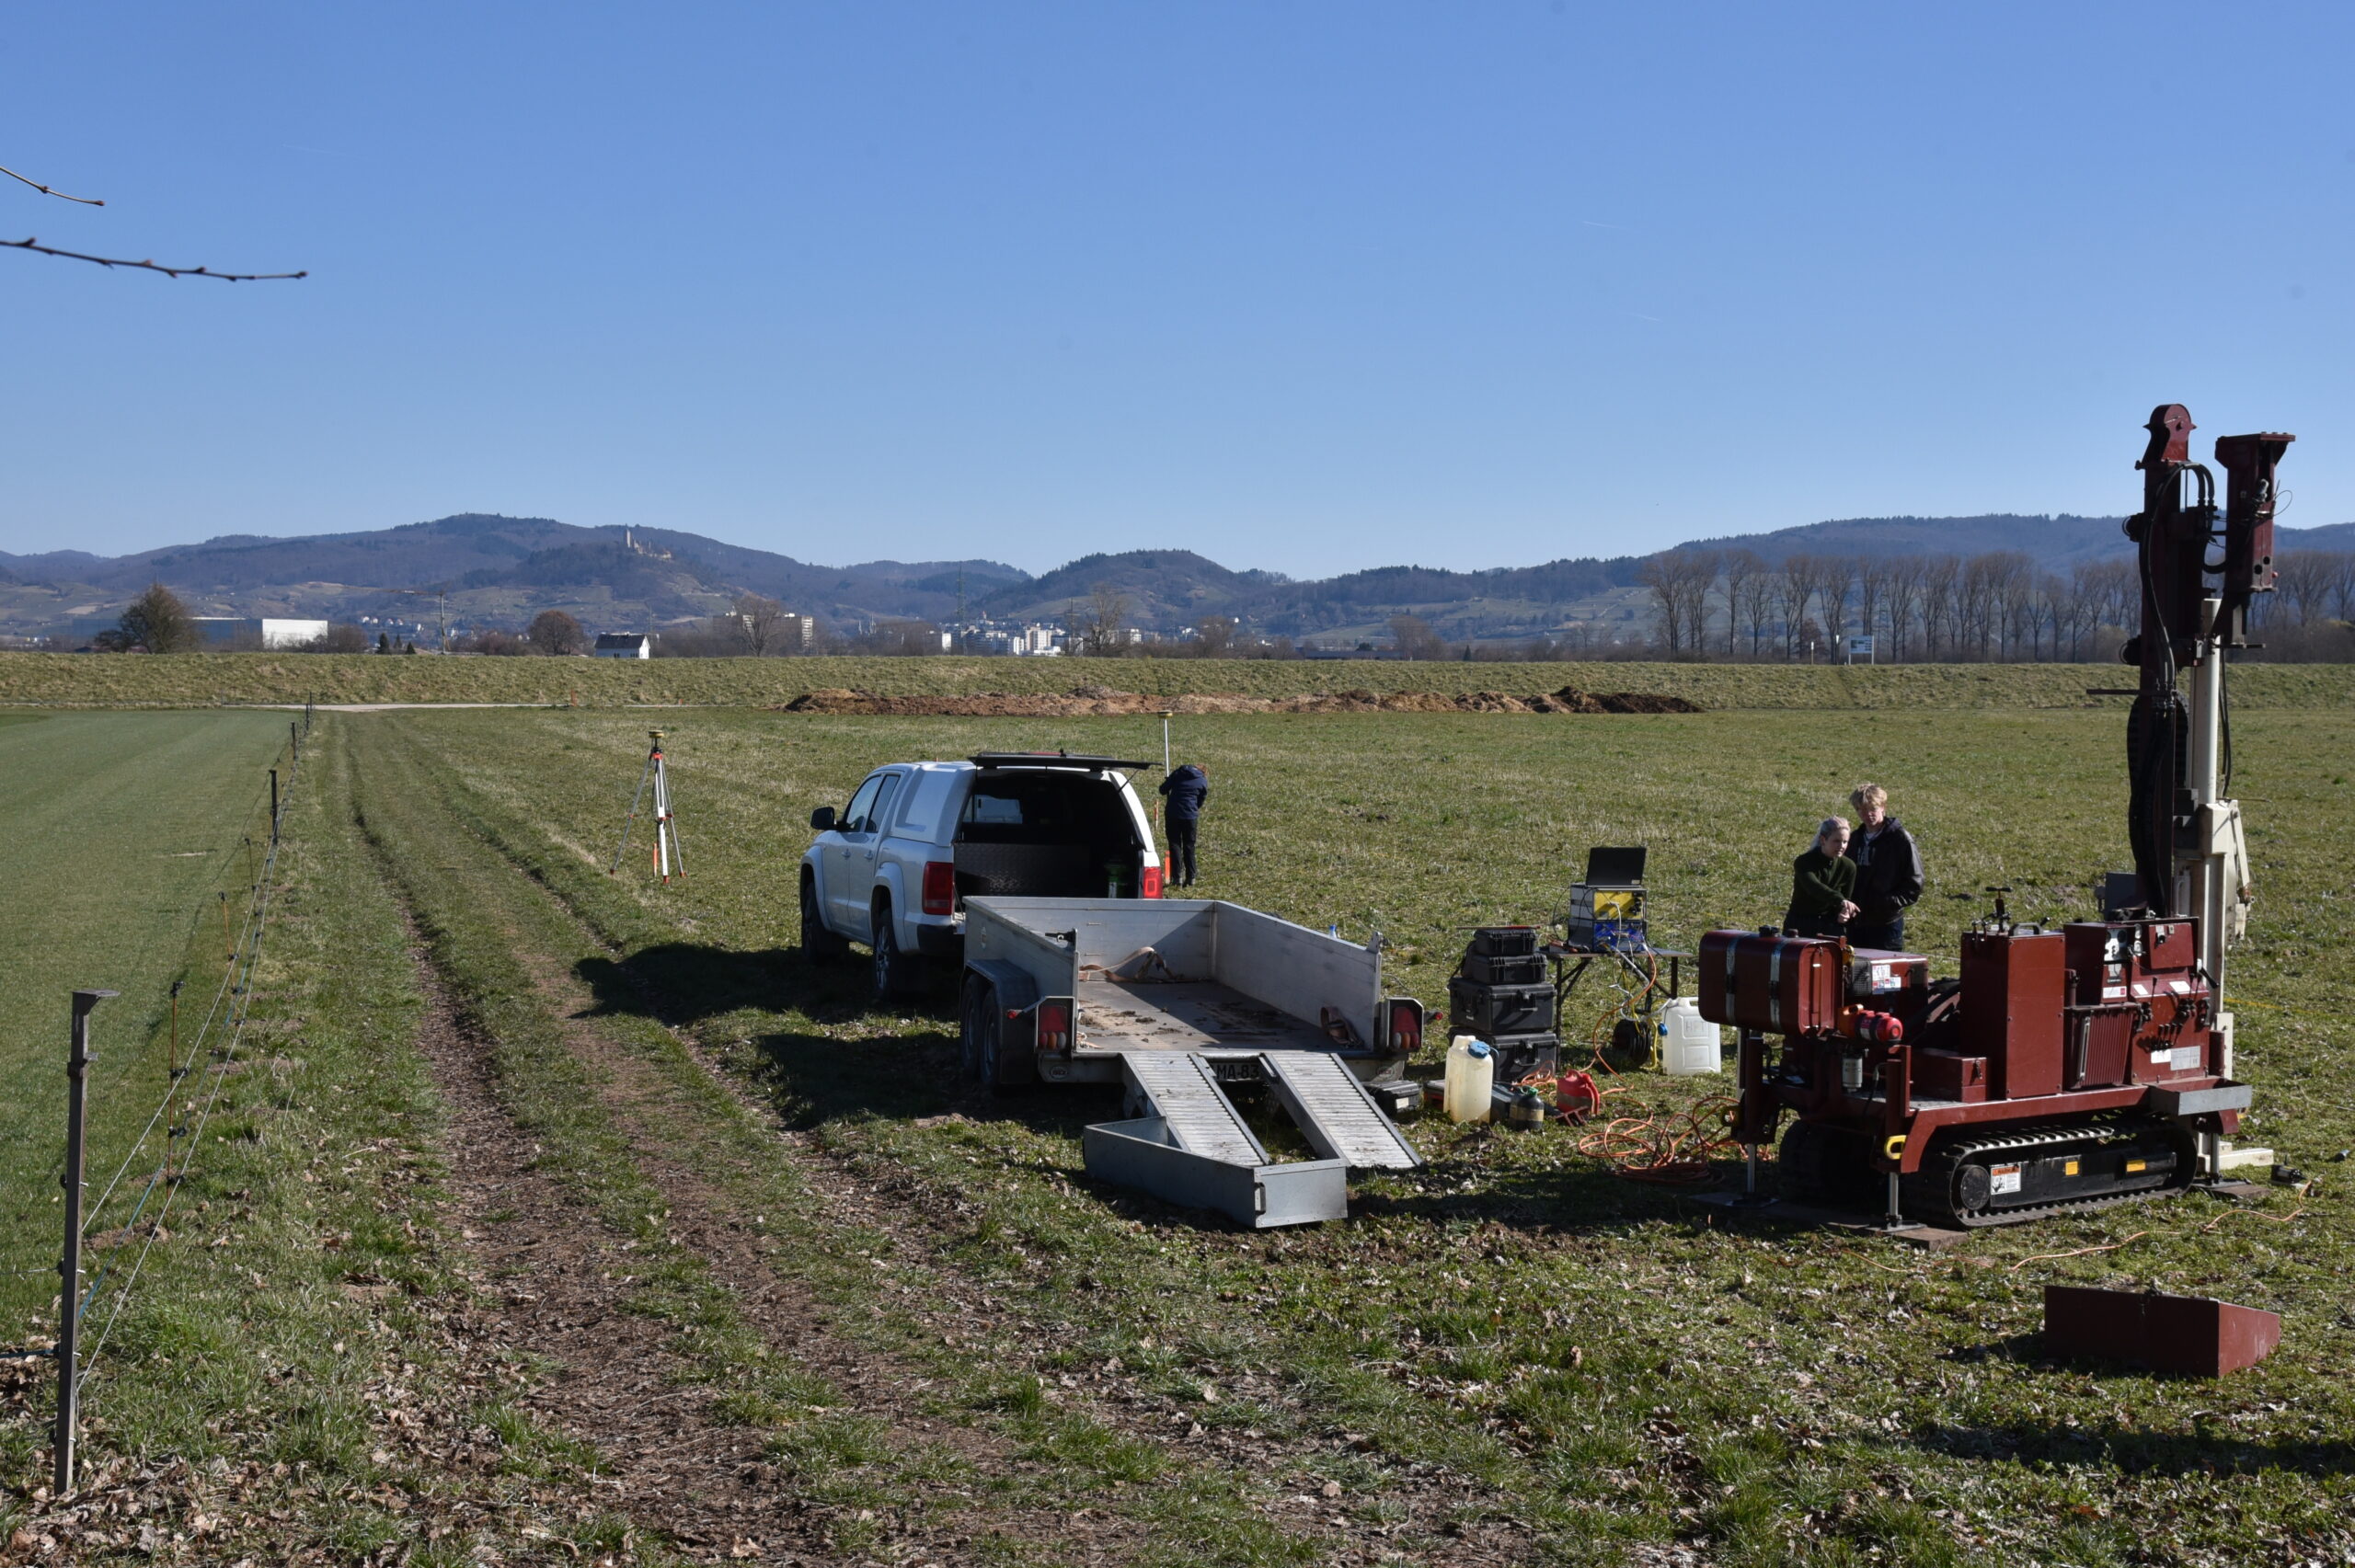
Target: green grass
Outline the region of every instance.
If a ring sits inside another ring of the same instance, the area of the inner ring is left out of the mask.
[[[0,1540],[19,1528],[56,1540],[63,1562],[144,1561],[132,1509],[184,1531],[201,1515],[202,1534],[172,1550],[188,1561],[359,1560],[385,1546],[405,1552],[457,1497],[494,1510],[437,1543],[441,1562],[474,1562],[477,1547],[512,1554],[525,1528],[564,1528],[533,1498],[540,1477],[566,1472],[573,1458],[560,1443],[538,1443],[527,1476],[461,1458],[471,1427],[497,1450],[471,1378],[518,1376],[494,1354],[455,1355],[446,1316],[463,1296],[439,1253],[439,1112],[419,1059],[404,1047],[421,1009],[407,935],[348,818],[350,784],[317,743],[287,802],[287,828],[247,1030],[201,1145],[187,1153],[167,1223],[115,1319],[110,1288],[92,1308],[91,1336],[112,1322],[86,1384],[82,1517],[37,1509],[54,1388],[47,1373],[6,1384],[0,1419]],[[39,734],[64,744],[37,757],[7,757],[13,821],[42,829],[17,842],[21,909],[40,912],[38,933],[17,933],[0,969],[0,1000],[33,993],[34,1034],[11,1033],[12,1072],[47,1100],[65,1013],[54,986],[90,980],[94,962],[126,992],[98,1015],[101,1080],[93,1093],[93,1122],[120,1146],[119,1116],[163,1083],[164,1040],[144,1034],[178,965],[222,968],[212,872],[246,865],[240,838],[267,823],[265,766],[285,737],[284,715],[75,715],[0,731],[0,754]],[[11,1104],[31,1129],[6,1146],[17,1202],[1,1230],[11,1260],[55,1260],[54,1136],[47,1111]],[[53,1328],[52,1286],[11,1276],[12,1334]]]
[[[1142,743],[1153,721],[825,720],[714,713],[673,725],[670,752],[693,876],[679,888],[602,873],[639,758],[639,718],[585,713],[373,717],[435,758],[459,810],[617,949],[582,970],[616,1011],[650,1011],[720,1052],[855,1173],[908,1196],[894,1256],[941,1287],[1021,1299],[1020,1330],[992,1344],[1064,1346],[1076,1365],[1115,1357],[1166,1398],[1213,1385],[1200,1418],[1281,1435],[1315,1474],[1335,1468],[1334,1433],[1358,1433],[1380,1454],[1479,1478],[1566,1559],[1611,1559],[1614,1539],[1705,1538],[1717,1561],[2232,1561],[2252,1539],[2345,1550],[2355,1397],[2336,1372],[2355,1345],[2340,1280],[2355,1256],[2355,1228],[2331,1180],[2291,1224],[2285,1197],[2246,1214],[2198,1199],[1983,1235],[1936,1259],[1816,1232],[1722,1233],[1671,1195],[1615,1181],[1563,1138],[1419,1126],[1428,1170],[1362,1184],[1351,1224],[1263,1237],[1186,1225],[1081,1178],[1077,1129],[1110,1108],[1083,1090],[980,1108],[955,1083],[948,999],[878,1013],[846,974],[810,973],[793,953],[792,872],[810,806],[838,802],[874,761],[1013,745],[1118,750]],[[1588,843],[1648,841],[1659,924],[1671,941],[1779,912],[1791,856],[1858,777],[1880,778],[1924,843],[1934,885],[1912,933],[1944,970],[1986,883],[2007,882],[2025,915],[2081,914],[2097,874],[2124,859],[2118,717],[2105,713],[1875,713],[1625,718],[1589,727],[1447,715],[1223,717],[1183,721],[1179,749],[1212,765],[1205,891],[1397,944],[1393,980],[1435,1001],[1466,925],[1553,910]],[[2247,1135],[2320,1172],[2349,1143],[2348,1028],[2336,1007],[2355,852],[2345,778],[2355,718],[2341,711],[2242,711],[2235,738],[2263,902],[2231,985],[2259,1108]],[[2045,1280],[2115,1281],[2221,1294],[2285,1314],[2284,1348],[2256,1370],[2214,1386],[2037,1362],[2030,1335]],[[1706,1091],[1643,1076],[1614,1107],[1671,1110]],[[1026,1420],[1019,1378],[973,1393],[1010,1419]],[[1386,1471],[1337,1478],[1381,1492]]]
[[[672,715],[670,755],[692,876],[672,888],[603,872],[642,759],[648,715],[607,709],[331,717],[296,797],[282,920],[257,1003],[271,1055],[306,1064],[290,1082],[238,1081],[229,1127],[183,1199],[205,1206],[199,1244],[160,1247],[94,1412],[102,1462],[282,1460],[271,1539],[454,1562],[544,1527],[593,1555],[630,1538],[579,1476],[596,1453],[463,1386],[427,1319],[458,1299],[437,1262],[439,1114],[407,1040],[419,1010],[395,894],[418,913],[443,973],[498,1047],[501,1090],[592,1219],[640,1244],[642,1310],[804,1497],[843,1510],[837,1554],[879,1544],[858,1513],[911,1506],[1011,1562],[1056,1553],[998,1510],[1086,1507],[1149,1530],[1155,1561],[1313,1560],[1321,1546],[1270,1521],[1291,1496],[1338,1487],[1331,1511],[1396,1520],[1418,1488],[1440,1487],[1475,1529],[1511,1517],[1546,1561],[1622,1563],[1637,1544],[1683,1540],[1717,1563],[2329,1562],[2355,1548],[2355,1321],[2344,1304],[2355,1236],[2334,1153],[2355,1143],[2343,987],[2355,864],[2355,715],[2334,705],[2240,713],[2234,732],[2261,901],[2231,983],[2258,1109],[2246,1134],[2325,1178],[2315,1193],[2237,1211],[2201,1198],[1982,1235],[1937,1257],[1824,1232],[1719,1230],[1673,1194],[1616,1181],[1565,1136],[1415,1125],[1425,1170],[1361,1183],[1350,1223],[1262,1235],[1203,1226],[1084,1177],[1078,1131],[1114,1103],[1086,1090],[982,1101],[958,1083],[948,994],[878,1010],[851,969],[811,970],[794,950],[793,874],[811,806],[839,803],[874,762],[1017,745],[1117,750],[1157,740],[1157,721],[818,719],[737,710]],[[1586,721],[1453,715],[1264,715],[1180,720],[1179,749],[1213,770],[1203,891],[1393,942],[1392,983],[1438,1001],[1466,924],[1552,912],[1589,843],[1648,841],[1662,936],[1773,917],[1807,831],[1860,776],[1879,778],[1924,843],[1934,885],[1912,934],[1950,973],[1956,934],[1998,880],[2026,915],[2082,912],[2093,877],[2124,858],[2119,715],[2056,709],[1731,713]],[[645,1161],[683,1151],[844,1337],[933,1379],[934,1414],[1002,1441],[1020,1467],[1002,1473],[882,1435],[856,1397],[762,1346],[740,1300],[660,1224]],[[2260,1368],[2212,1385],[2039,1361],[2032,1336],[2049,1279],[2210,1292],[2283,1313],[2283,1347]],[[488,1468],[444,1471],[382,1444],[376,1404],[395,1379],[417,1406],[489,1433]],[[454,1494],[498,1501],[505,1532],[424,1544],[416,1519]],[[73,726],[277,725],[242,715],[66,715],[0,731],[0,750]],[[1614,1108],[1669,1112],[1726,1086],[1635,1075]],[[638,1083],[625,1098],[566,1042],[587,1027],[628,1054]],[[40,1400],[0,1426],[0,1472],[29,1480]],[[876,1206],[853,1221],[810,1200],[813,1157]],[[573,1020],[536,983],[554,964],[591,1001]],[[756,1098],[752,1109],[707,1078],[686,1047],[699,1044]],[[1192,1426],[1242,1447],[1222,1460],[1166,1437]],[[408,1288],[365,1306],[339,1288],[354,1272]],[[1393,1539],[1401,1561],[1444,1561],[1445,1537]]]
[[[70,991],[85,988],[120,990],[93,1015],[87,1164],[95,1203],[167,1088],[171,984],[183,979],[182,1036],[192,1041],[227,972],[218,897],[241,926],[250,896],[248,837],[267,838],[267,768],[281,762],[288,734],[281,715],[255,714],[80,715],[0,727],[0,819],[9,824],[9,920],[0,923],[0,1072],[13,1091],[0,1101],[0,1190],[7,1206],[0,1239],[0,1336],[19,1344],[56,1292]],[[93,1226],[120,1225],[159,1161],[161,1138],[151,1139],[136,1172]]]
[[[1565,687],[1682,695],[1710,708],[2074,708],[2120,701],[2086,696],[2086,689],[2131,683],[2117,665],[1902,665],[1877,667],[1614,663],[1515,664],[1437,662],[1008,658],[585,659],[236,654],[123,657],[26,653],[0,655],[0,704],[148,705],[324,702],[490,702],[606,707],[636,704],[753,706],[779,704],[812,689],[851,688],[889,694],[1063,692],[1086,683],[1151,694],[1236,693],[1273,697],[1342,691],[1539,693]],[[2238,707],[2345,705],[2355,700],[2355,665],[2245,665],[2234,694]]]

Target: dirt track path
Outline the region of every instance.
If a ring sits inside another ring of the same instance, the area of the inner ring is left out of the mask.
[[[887,1562],[1004,1562],[1002,1550],[976,1551],[980,1538],[1053,1542],[1057,1557],[1077,1562],[1123,1562],[1141,1542],[1120,1519],[994,1506],[952,1482],[927,1501],[955,1508],[850,1509],[810,1501],[764,1449],[764,1433],[718,1409],[728,1391],[667,1346],[673,1327],[628,1309],[633,1282],[648,1265],[636,1248],[534,1166],[537,1147],[502,1105],[488,1044],[467,1025],[450,991],[420,953],[418,971],[430,1008],[418,1041],[448,1108],[453,1217],[484,1302],[466,1326],[497,1342],[544,1359],[550,1369],[514,1402],[602,1457],[593,1501],[672,1540],[691,1561],[843,1562],[836,1535],[846,1518]],[[1004,1477],[1035,1470],[1002,1435],[941,1420],[923,1407],[927,1380],[829,1332],[827,1310],[774,1272],[721,1196],[680,1158],[658,1156],[637,1136],[642,1169],[669,1201],[669,1239],[706,1261],[776,1356],[856,1397],[849,1413],[884,1427],[874,1438],[900,1458],[930,1453],[934,1469]],[[604,1097],[635,1136],[646,1132],[637,1115],[661,1089],[592,1024],[576,1017],[567,1033],[578,1050],[611,1072]]]
[[[1010,1458],[1007,1445],[923,1414],[916,1398],[927,1383],[918,1371],[848,1345],[829,1332],[829,1311],[775,1272],[720,1189],[702,1175],[703,1158],[679,1140],[675,1118],[662,1104],[672,1095],[637,1051],[613,1041],[587,1019],[595,1000],[566,966],[543,955],[528,960],[545,997],[568,1019],[574,1050],[606,1074],[605,1105],[629,1132],[641,1167],[672,1205],[673,1238],[706,1258],[775,1336],[783,1336],[811,1368],[888,1406],[896,1429],[938,1442],[1001,1472],[1042,1470]],[[1399,1559],[1411,1544],[1413,1560],[1474,1568],[1527,1560],[1533,1542],[1499,1508],[1471,1523],[1459,1516],[1497,1501],[1485,1488],[1462,1477],[1401,1468],[1383,1489],[1387,1516],[1377,1523],[1320,1490],[1273,1489],[1258,1505],[1269,1526],[1313,1544],[1313,1562],[1365,1565]],[[936,1194],[855,1169],[809,1136],[779,1130],[771,1147],[808,1190],[827,1230],[839,1233],[882,1232],[921,1250],[927,1269],[919,1312],[946,1342],[958,1342],[1007,1310],[994,1291],[959,1275],[943,1255],[964,1231]],[[1119,1373],[1052,1374],[1024,1367],[1051,1384],[1063,1408],[1208,1471],[1239,1471],[1273,1482],[1299,1466],[1298,1449],[1259,1433],[1207,1428],[1173,1400],[1148,1394]],[[1061,1550],[1084,1562],[1123,1561],[1139,1542],[1135,1529],[1090,1508],[1078,1516],[1034,1515],[1017,1524],[1051,1532]],[[690,1037],[683,1042],[709,1082],[765,1125],[774,1114]]]

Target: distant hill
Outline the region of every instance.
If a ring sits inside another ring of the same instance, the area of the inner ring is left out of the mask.
[[[1887,517],[1830,521],[1755,534],[1694,542],[1693,547],[1748,547],[1772,563],[1795,553],[1883,557],[1961,551],[2020,550],[2049,569],[2130,551],[2119,516],[1988,514],[1956,518]]]
[[[1770,562],[1778,562],[1793,553],[1878,556],[2015,550],[2027,554],[2047,569],[2062,570],[2080,562],[2130,555],[2133,547],[2123,532],[2120,516],[1988,514],[1956,518],[1885,517],[1831,521],[1761,533],[1694,542],[1685,548],[1748,547]],[[2277,528],[2277,551],[2304,549],[2355,550],[2355,523],[2339,523],[2310,529]]]
[[[1061,616],[1073,602],[1088,599],[1097,582],[1109,582],[1129,598],[1132,613],[1141,624],[1158,626],[1187,624],[1206,615],[1227,613],[1254,601],[1261,589],[1281,579],[1273,574],[1235,571],[1188,550],[1143,550],[1113,555],[1091,555],[1037,578],[1004,587],[982,602],[984,612],[1009,620]]]
[[[565,608],[594,630],[656,628],[709,617],[748,589],[851,632],[893,618],[948,622],[961,602],[975,619],[1059,621],[1105,583],[1126,598],[1132,624],[1173,633],[1216,613],[1264,633],[1344,642],[1382,637],[1394,615],[1419,614],[1449,637],[1522,638],[1574,623],[1634,624],[1648,617],[1640,555],[1570,559],[1478,572],[1396,565],[1308,581],[1222,565],[1189,549],[1146,549],[1082,557],[1037,578],[993,560],[821,565],[672,529],[581,528],[548,519],[468,513],[384,530],[290,538],[231,535],[109,559],[75,550],[0,556],[0,632],[20,634],[102,624],[149,581],[165,580],[200,612],[431,621],[434,589],[445,589],[454,624],[520,626],[543,609]],[[1991,514],[1978,517],[1849,519],[1680,544],[1682,550],[1747,547],[1774,563],[1798,552],[1855,556],[2020,550],[2051,571],[2130,552],[2117,518]],[[2278,549],[2355,550],[2355,522],[2279,531]]]
[[[200,612],[431,621],[433,589],[445,589],[455,624],[521,625],[544,608],[566,609],[598,629],[638,629],[708,617],[746,589],[780,600],[800,612],[855,627],[890,617],[940,619],[954,614],[960,571],[971,600],[1028,578],[1017,569],[996,562],[879,562],[844,567],[820,566],[675,530],[577,527],[552,520],[468,513],[378,531],[287,538],[233,535],[108,559],[72,550],[0,558],[0,631],[20,634],[105,619],[152,580],[165,580]]]

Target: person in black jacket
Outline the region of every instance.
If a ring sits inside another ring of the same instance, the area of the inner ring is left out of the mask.
[[[1169,886],[1191,887],[1196,877],[1195,855],[1200,815],[1208,792],[1206,769],[1189,762],[1176,767],[1157,788],[1166,800],[1166,829],[1170,849]]]
[[[1857,865],[1854,898],[1859,909],[1846,933],[1853,946],[1901,951],[1904,942],[1904,911],[1922,897],[1925,879],[1918,845],[1901,823],[1887,814],[1887,793],[1881,785],[1868,783],[1858,785],[1850,797],[1860,818],[1844,854]]]

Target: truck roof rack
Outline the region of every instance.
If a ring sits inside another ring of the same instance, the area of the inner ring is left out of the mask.
[[[1059,751],[993,752],[974,753],[969,760],[978,767],[985,770],[1007,768],[1069,768],[1101,771],[1114,768],[1142,770],[1160,765],[1147,761]]]

